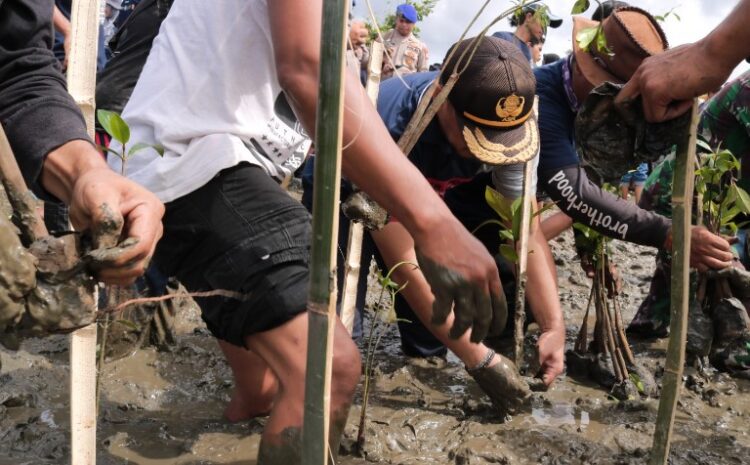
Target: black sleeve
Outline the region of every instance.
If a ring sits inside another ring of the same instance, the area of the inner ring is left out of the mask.
[[[653,212],[647,211],[604,190],[589,180],[585,172],[580,165],[539,172],[539,182],[561,210],[578,222],[582,223],[607,236],[642,245],[662,248],[672,224],[668,219]]]
[[[85,122],[78,108],[66,89],[65,79],[51,50],[52,42],[52,0],[0,0],[0,121],[7,135],[26,182],[39,196],[45,196],[44,191],[37,182],[46,156],[51,151],[71,140],[88,139]]]

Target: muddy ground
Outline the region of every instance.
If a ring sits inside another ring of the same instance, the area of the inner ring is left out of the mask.
[[[531,413],[519,415],[504,423],[456,358],[411,361],[400,354],[397,333],[392,328],[378,353],[376,383],[371,399],[364,458],[353,453],[362,394],[358,392],[346,431],[340,464],[386,463],[391,464],[449,463],[454,464],[646,464],[657,410],[657,400],[617,401],[592,382],[563,375],[548,392],[536,395]],[[102,465],[129,464],[150,465],[253,464],[264,419],[230,424],[220,416],[231,392],[231,373],[193,306],[183,305],[177,319],[177,344],[168,351],[145,348],[106,364],[102,377],[97,462]],[[68,373],[68,339],[62,335],[45,339],[25,341],[18,352],[0,350],[0,465],[69,464]],[[683,389],[678,411],[671,464],[750,464],[750,383],[716,374],[710,382],[698,381],[688,373],[690,388]],[[553,242],[570,349],[582,318],[591,285],[575,260],[570,232]],[[628,322],[647,290],[654,259],[654,250],[615,242],[615,260],[624,276],[623,309]],[[660,380],[666,343],[634,343],[635,354]],[[533,347],[534,333],[532,328],[527,342]]]

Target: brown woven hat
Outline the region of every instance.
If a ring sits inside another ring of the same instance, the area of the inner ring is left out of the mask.
[[[445,59],[444,72],[441,77],[441,85],[445,82],[454,69],[463,70],[448,98],[458,113],[464,125],[463,136],[472,154],[482,162],[495,165],[502,165],[526,162],[538,154],[539,138],[534,106],[536,82],[529,64],[515,44],[498,38],[485,36],[480,39],[478,47],[471,57],[471,50],[476,38],[466,39],[452,46]]]
[[[599,22],[580,16],[574,16],[573,38],[575,59],[582,73],[592,86],[596,87],[606,81],[616,83],[624,83],[628,81],[645,58],[660,53],[669,47],[665,34],[655,19],[648,12],[636,7],[624,7],[616,10],[602,22],[602,29],[611,53],[601,51],[593,44],[585,51],[578,46],[576,39],[578,33],[584,29],[598,26]]]

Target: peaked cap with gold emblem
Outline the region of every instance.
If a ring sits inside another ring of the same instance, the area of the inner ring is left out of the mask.
[[[448,97],[464,124],[463,134],[470,151],[482,162],[495,165],[523,163],[538,155],[539,139],[536,117],[533,110],[536,82],[528,62],[515,44],[495,37],[483,36],[472,57],[471,53],[475,38],[466,39],[452,46],[447,55],[441,78],[443,85],[458,62],[457,72],[463,71]],[[455,48],[455,53],[448,59]]]

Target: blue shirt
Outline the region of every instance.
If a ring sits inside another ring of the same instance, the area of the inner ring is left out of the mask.
[[[504,40],[511,42],[518,46],[520,50],[524,55],[527,61],[531,66],[532,58],[531,51],[526,43],[515,35],[514,33],[505,31],[498,31],[493,34],[493,37],[497,37]]]
[[[450,187],[468,182],[479,172],[482,164],[479,160],[462,158],[452,147],[444,135],[435,117],[427,127],[408,156],[411,161],[437,190],[442,193]],[[404,132],[421,99],[431,84],[438,76],[439,72],[421,72],[402,76],[409,89],[398,79],[388,79],[381,84],[377,104],[377,109],[384,123],[394,140],[398,140]]]
[[[533,70],[537,83],[537,88],[536,92],[539,100],[538,109],[538,120],[540,139],[540,158],[538,172],[541,174],[549,171],[576,165],[580,163],[576,148],[574,129],[574,123],[576,115],[571,108],[564,88],[563,73],[563,59]]]

